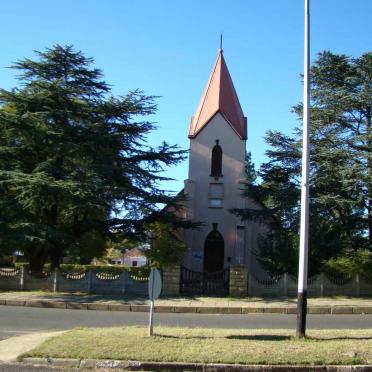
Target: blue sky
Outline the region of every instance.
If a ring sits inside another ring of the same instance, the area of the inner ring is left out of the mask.
[[[271,128],[290,134],[296,124],[296,118],[290,111],[292,106],[302,99],[302,88],[299,76],[303,69],[303,0],[104,0],[66,0],[62,1],[38,0],[22,0],[12,1],[2,0],[0,30],[2,37],[0,53],[0,87],[7,89],[17,85],[14,71],[4,68],[21,57],[33,57],[32,50],[42,50],[55,44],[72,44],[88,56],[94,57],[96,66],[104,71],[106,81],[113,86],[113,93],[118,95],[139,87],[148,94],[161,96],[158,101],[159,111],[152,119],[158,123],[158,129],[147,138],[152,145],[159,144],[162,140],[188,148],[189,144],[187,136],[189,121],[195,110],[217,56],[220,31],[224,34],[224,54],[245,114],[248,119],[248,139],[247,146],[257,167],[265,158],[266,145],[263,140],[264,133]],[[371,49],[372,32],[371,27],[372,0],[311,0],[311,59],[320,51],[327,49],[334,52],[357,56]],[[187,176],[187,161],[179,166],[168,170],[167,175],[178,180],[162,186],[176,191],[183,187],[183,181]]]

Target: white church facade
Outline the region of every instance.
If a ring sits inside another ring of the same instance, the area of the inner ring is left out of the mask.
[[[226,269],[233,265],[245,265],[252,273],[261,271],[255,255],[258,249],[258,238],[265,233],[265,226],[259,223],[248,221],[242,221],[229,210],[236,208],[261,208],[242,195],[244,186],[246,188],[245,173],[246,145],[247,137],[247,120],[244,115],[224,58],[223,52],[220,48],[217,60],[195,113],[191,120],[189,130],[190,148],[188,177],[185,181],[184,192],[187,198],[186,207],[186,217],[194,221],[202,222],[203,226],[198,230],[189,230],[185,232],[185,239],[188,248],[182,265],[188,269],[201,272],[215,272]]]

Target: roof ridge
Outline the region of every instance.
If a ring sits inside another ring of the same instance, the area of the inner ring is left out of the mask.
[[[225,119],[238,135],[242,139],[246,139],[247,135],[246,124],[246,119],[243,112],[230,74],[222,51],[220,48],[218,52],[218,57],[198,105],[195,115],[191,119],[189,133],[189,138],[194,138],[208,123],[214,115],[218,112],[222,113]]]

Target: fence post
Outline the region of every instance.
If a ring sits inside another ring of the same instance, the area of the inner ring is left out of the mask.
[[[252,284],[253,286],[252,280],[252,276],[251,272],[248,272],[248,289],[247,296],[252,296],[252,289],[253,291]]]
[[[20,271],[20,290],[23,291],[24,289],[24,266],[21,266]]]
[[[359,297],[360,295],[360,279],[359,274],[356,274],[355,279],[355,284],[356,296]]]
[[[286,297],[288,297],[288,274],[289,273],[285,272],[283,278],[284,295]]]
[[[324,272],[320,273],[320,296],[323,297],[324,297],[324,273],[322,273]]]
[[[57,292],[58,287],[57,289],[58,282],[57,284],[58,269],[56,268],[54,269],[53,278],[53,292]]]
[[[92,275],[92,271],[93,270],[89,269],[87,275],[88,273],[88,291],[87,289],[88,294],[91,293],[91,289]]]
[[[126,279],[127,275],[127,272],[128,271],[124,270],[122,272],[122,294],[126,293],[125,292]]]

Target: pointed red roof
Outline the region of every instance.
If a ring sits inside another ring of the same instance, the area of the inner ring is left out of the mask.
[[[247,139],[247,121],[244,115],[224,58],[222,49],[220,49],[217,60],[195,114],[191,119],[189,131],[189,138],[194,138],[208,123],[213,116],[218,112],[222,115],[241,139]]]

